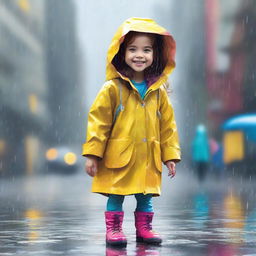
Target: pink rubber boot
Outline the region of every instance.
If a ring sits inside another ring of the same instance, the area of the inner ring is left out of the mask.
[[[152,230],[152,221],[154,213],[152,212],[134,212],[135,217],[136,237],[136,241],[139,242],[143,242],[153,244],[160,244],[162,241],[160,235]]]
[[[108,211],[105,212],[106,230],[106,242],[108,245],[121,246],[126,246],[127,242],[125,235],[123,234],[122,227],[124,212]]]

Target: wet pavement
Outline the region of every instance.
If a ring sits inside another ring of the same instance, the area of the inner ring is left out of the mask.
[[[82,173],[70,176],[51,175],[45,176],[36,176],[13,178],[1,178],[0,183],[0,255],[82,255],[137,255],[141,256],[150,255],[170,255],[221,256],[256,255],[256,196],[255,179],[233,178],[209,176],[204,182],[200,182],[185,168],[178,167],[178,176],[171,180],[168,178],[166,170],[163,176],[163,192],[161,197],[154,199],[155,216],[153,224],[155,230],[159,231],[163,238],[162,246],[152,246],[136,243],[135,236],[133,212],[135,207],[135,200],[132,196],[126,197],[124,205],[125,216],[123,228],[128,239],[128,244],[126,248],[106,248],[105,241],[104,209],[106,200],[103,196],[90,193],[90,178]]]

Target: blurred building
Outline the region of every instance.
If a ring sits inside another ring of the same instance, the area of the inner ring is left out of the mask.
[[[45,99],[48,91],[45,73],[44,42],[44,1],[38,0],[1,0],[0,5],[0,103],[0,173],[14,173],[32,172],[37,160],[39,150],[44,131],[43,128],[47,122],[48,111]]]
[[[205,47],[204,0],[191,1],[189,0],[184,0],[182,1],[169,1],[169,8],[161,8],[161,4],[157,4],[155,10],[157,15],[161,14],[160,22],[159,23],[164,25],[173,36],[176,41],[177,48],[176,53],[176,59],[177,67],[174,72],[170,77],[172,91],[170,95],[171,100],[174,107],[180,138],[183,160],[191,159],[191,145],[195,132],[196,126],[201,123],[206,124],[207,117],[206,113],[207,95],[207,91],[205,79]]]
[[[209,98],[208,106],[208,114],[211,131],[215,136],[220,137],[220,125],[227,119],[232,116],[243,113],[256,112],[256,88],[255,84],[256,70],[255,71],[256,61],[255,55],[256,51],[256,1],[252,0],[207,0],[205,5],[206,21],[206,41],[207,45],[206,52],[207,65],[206,66],[207,86]]]
[[[49,133],[47,140],[49,145],[73,145],[79,143],[79,150],[84,133],[84,126],[83,128],[84,117],[80,117],[81,105],[81,92],[79,78],[79,52],[76,29],[76,12],[74,2],[70,0],[61,1],[61,0],[54,1],[50,0],[45,0],[46,16],[46,56],[47,78],[49,86],[49,91],[48,98],[50,114]]]

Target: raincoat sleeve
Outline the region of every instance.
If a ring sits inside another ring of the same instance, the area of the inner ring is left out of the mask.
[[[161,152],[161,156],[162,160],[164,163],[169,160],[180,161],[181,157],[180,154],[180,150],[179,141],[176,123],[173,108],[171,104],[167,93],[165,89],[161,87],[160,94],[160,111],[161,115],[160,124],[160,136]]]
[[[113,118],[113,114],[115,106],[115,102],[114,91],[110,83],[106,83],[102,88],[96,97],[96,98],[90,109],[88,116],[87,137],[86,141],[83,145],[82,156],[92,155],[97,156],[101,158],[103,157],[107,141],[110,135],[112,126]]]

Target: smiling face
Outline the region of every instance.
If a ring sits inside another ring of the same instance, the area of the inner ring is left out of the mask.
[[[125,61],[128,66],[133,70],[133,79],[136,80],[143,80],[144,78],[144,70],[150,66],[153,62],[153,38],[145,34],[137,34],[131,42],[129,42],[126,48],[125,53]]]

